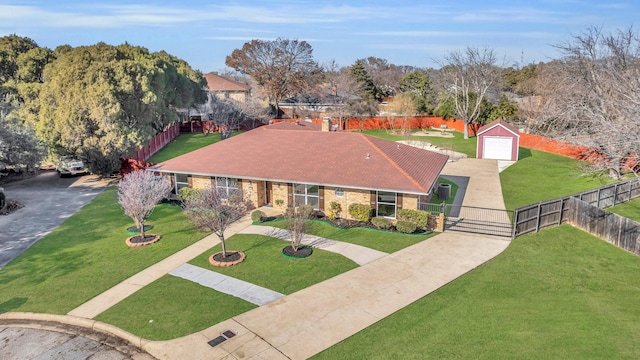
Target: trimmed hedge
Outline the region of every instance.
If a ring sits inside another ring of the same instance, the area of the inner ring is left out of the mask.
[[[379,229],[386,230],[390,230],[393,226],[393,225],[388,219],[381,217],[375,217],[371,219],[371,223]]]
[[[371,206],[363,204],[354,203],[349,205],[348,210],[349,215],[353,218],[360,221],[369,222],[371,218],[372,209]]]
[[[258,210],[254,210],[251,214],[251,218],[253,223],[258,223],[263,222],[264,218],[264,214],[262,211]]]
[[[408,234],[412,234],[413,233],[417,230],[417,226],[415,223],[407,221],[397,221],[396,226],[397,231]]]
[[[426,228],[428,225],[430,214],[430,212],[420,210],[404,209],[399,209],[397,215],[397,219],[400,221],[406,221],[415,224],[417,228]]]

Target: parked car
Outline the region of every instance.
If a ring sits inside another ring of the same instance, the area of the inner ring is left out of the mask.
[[[82,175],[88,174],[89,172],[82,161],[74,157],[70,156],[63,156],[57,166],[56,169],[60,176],[61,177],[81,174]]]

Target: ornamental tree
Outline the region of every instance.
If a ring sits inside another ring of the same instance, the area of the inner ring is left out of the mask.
[[[137,228],[139,229],[141,238],[145,238],[144,227],[145,221],[152,213],[157,203],[162,199],[168,195],[172,187],[171,181],[167,177],[155,175],[152,171],[136,171],[125,175],[118,185],[118,202],[124,210],[125,214],[133,219]]]
[[[210,188],[197,191],[194,195],[186,200],[184,206],[185,210],[185,214],[192,223],[201,229],[212,232],[218,236],[221,242],[223,259],[227,256],[225,240],[225,231],[231,224],[241,218],[253,209],[253,205],[250,201],[245,199],[242,190],[217,187]]]

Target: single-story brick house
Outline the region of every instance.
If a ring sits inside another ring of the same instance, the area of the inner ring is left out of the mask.
[[[330,131],[330,122],[326,120],[321,126],[306,122],[276,124],[263,126],[156,165],[149,169],[171,176],[175,191],[182,187],[204,188],[214,186],[225,188],[241,188],[246,196],[258,207],[270,204],[283,211],[289,206],[311,205],[316,209],[326,212],[332,202],[340,203],[342,211],[340,216],[348,217],[348,206],[354,203],[369,204],[374,210],[374,215],[395,218],[399,208],[418,209],[429,201],[437,184],[438,178],[449,156],[358,133],[338,131]]]

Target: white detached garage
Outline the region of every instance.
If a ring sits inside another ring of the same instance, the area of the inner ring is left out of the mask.
[[[477,133],[477,158],[482,159],[490,159],[514,161],[518,161],[519,132],[516,128],[506,123],[502,119],[498,119],[490,123],[481,127]]]

